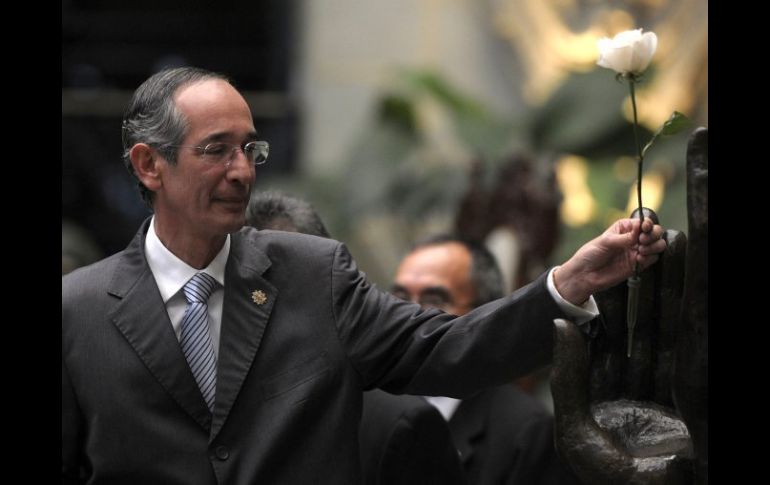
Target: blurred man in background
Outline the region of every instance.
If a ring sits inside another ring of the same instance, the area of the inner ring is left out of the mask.
[[[459,453],[469,483],[474,485],[509,484],[575,484],[579,483],[559,457],[554,447],[553,428],[554,420],[542,403],[511,383],[484,390],[462,400],[446,397],[426,397],[441,413],[448,422],[454,443]],[[498,266],[493,256],[484,246],[446,235],[431,237],[416,245],[399,265],[391,291],[395,296],[428,307],[434,307],[456,315],[463,315],[475,308],[503,296],[503,280]]]

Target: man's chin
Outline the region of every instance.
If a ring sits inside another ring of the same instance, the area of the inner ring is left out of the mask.
[[[222,231],[230,234],[238,231],[246,224],[245,213],[242,211],[234,213],[230,212],[226,214],[221,216],[217,222],[222,226]]]
[[[237,232],[244,227],[245,223],[245,218],[242,218],[240,221],[229,226],[228,231],[231,234]]]

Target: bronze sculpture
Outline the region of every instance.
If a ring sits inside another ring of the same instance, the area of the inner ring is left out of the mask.
[[[551,386],[554,402],[557,448],[585,484],[708,484],[708,319],[707,310],[708,288],[708,130],[700,127],[690,137],[687,154],[687,185],[689,238],[680,232],[669,230],[666,235],[669,246],[660,261],[643,273],[639,299],[639,313],[631,357],[626,357],[626,283],[621,284],[595,296],[602,314],[592,325],[593,338],[588,338],[573,324],[564,320],[555,320],[555,344]]]

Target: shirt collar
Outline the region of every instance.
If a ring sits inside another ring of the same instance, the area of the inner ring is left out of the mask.
[[[190,278],[200,271],[207,273],[218,281],[224,287],[224,276],[226,263],[229,255],[231,241],[229,233],[220,251],[206,268],[199,270],[190,266],[176,256],[163,245],[154,229],[155,219],[153,215],[145,241],[145,252],[148,264],[153,274],[163,300],[165,303],[178,292]]]
[[[439,396],[425,396],[425,399],[436,408],[442,415],[445,420],[449,421],[462,401],[461,400],[449,397]]]

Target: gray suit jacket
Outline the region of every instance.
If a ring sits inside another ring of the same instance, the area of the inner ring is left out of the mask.
[[[563,316],[548,294],[544,277],[511,295],[458,318],[404,302],[374,288],[358,270],[344,245],[335,241],[300,234],[244,229],[233,235],[226,272],[215,409],[210,415],[176,338],[144,254],[143,246],[148,220],[125,251],[62,277],[62,474],[64,479],[113,484],[199,484],[308,483],[353,484],[361,482],[357,437],[363,390],[380,387],[390,392],[463,397],[476,390],[510,380],[548,362],[552,352],[552,319]],[[256,289],[267,294],[267,301],[259,306],[251,298]]]

